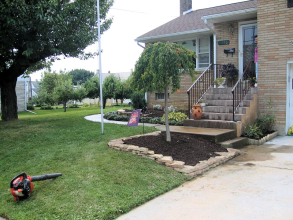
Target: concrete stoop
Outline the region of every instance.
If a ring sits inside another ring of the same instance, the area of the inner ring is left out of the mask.
[[[202,174],[212,168],[224,163],[240,154],[239,150],[231,148],[227,148],[228,152],[215,152],[221,156],[212,157],[207,160],[201,161],[197,164],[195,166],[185,165],[185,162],[181,161],[176,161],[170,156],[159,154],[157,154],[153,151],[151,151],[147,148],[124,144],[123,140],[130,139],[138,137],[143,135],[137,135],[133,136],[110,141],[108,144],[109,147],[118,150],[131,153],[154,161],[159,164],[164,165],[180,173],[190,176],[195,177]],[[150,133],[145,135],[158,135],[161,131]]]

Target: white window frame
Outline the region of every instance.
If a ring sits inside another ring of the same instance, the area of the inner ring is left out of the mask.
[[[210,37],[209,35],[207,36],[197,37],[196,42],[197,42],[196,44],[196,48],[197,52],[196,50],[197,58],[196,60],[197,64],[197,68],[195,69],[202,70],[200,69],[205,69],[209,66],[210,62],[210,52],[211,54],[210,47]],[[208,52],[202,52],[200,54],[199,49],[200,39],[201,39],[205,38],[204,39],[208,38]],[[202,54],[206,54],[208,53],[208,56],[209,60],[206,67],[199,67],[200,63],[199,62],[199,55]]]
[[[155,100],[165,100],[165,93],[155,93]],[[168,99],[169,97],[169,92],[168,94]]]
[[[210,39],[210,35],[206,35],[202,36],[196,37],[190,40],[182,41],[176,43],[182,44],[184,42],[192,42],[192,45],[194,40],[195,42],[195,44],[194,49],[191,50],[195,52],[197,57],[196,60],[196,70],[204,70],[208,67],[211,62],[211,50]],[[199,47],[200,39],[204,39],[208,39],[208,52],[205,52],[200,53],[199,51]],[[199,62],[199,55],[202,54],[206,54],[208,53],[208,56],[209,60],[206,67],[199,67],[200,63]],[[192,48],[186,47],[187,49],[191,49]]]

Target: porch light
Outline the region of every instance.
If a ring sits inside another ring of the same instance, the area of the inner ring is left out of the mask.
[[[234,31],[234,27],[233,24],[230,24],[229,29],[230,34],[233,35]]]

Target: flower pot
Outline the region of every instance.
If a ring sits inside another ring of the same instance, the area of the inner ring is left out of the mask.
[[[194,120],[198,120],[202,118],[202,110],[201,105],[193,105],[192,113],[192,117]]]

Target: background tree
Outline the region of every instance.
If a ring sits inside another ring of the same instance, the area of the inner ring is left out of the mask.
[[[84,87],[86,88],[87,93],[86,97],[94,99],[99,97],[100,95],[100,85],[99,76],[95,75],[95,76],[91,78],[84,83]]]
[[[112,74],[111,74],[104,79],[103,84],[103,108],[105,108],[107,99],[115,98],[114,97],[115,91],[118,85],[118,78]]]
[[[70,75],[72,76],[72,81],[74,85],[81,84],[85,83],[86,81],[94,76],[94,72],[89,71],[84,69],[77,69],[70,71],[69,74]]]
[[[168,42],[164,43],[159,42],[151,45],[147,46],[139,58],[135,66],[135,70],[132,74],[132,82],[136,90],[141,90],[145,92],[155,92],[153,91],[162,92],[165,94],[165,113],[166,135],[166,140],[171,142],[171,137],[169,128],[168,113],[168,93],[169,89],[173,92],[180,88],[180,75],[187,73],[193,75],[195,67],[193,60],[197,57],[193,51],[186,49],[183,45]]]
[[[47,103],[46,104],[54,105],[55,101],[53,95],[54,89],[56,86],[58,75],[56,72],[51,73],[49,72],[44,72],[44,74],[40,82],[40,86],[38,90],[38,99],[41,104]]]
[[[13,120],[18,118],[17,111],[17,101],[15,89],[17,77],[23,74],[28,74],[32,71],[44,68],[51,61],[55,59],[59,55],[63,55],[67,57],[75,57],[86,58],[94,54],[86,54],[82,51],[88,46],[98,40],[97,31],[96,0],[76,0],[71,3],[67,0],[58,1],[54,0],[6,0],[0,2],[0,68],[1,106],[3,121]],[[106,19],[106,15],[110,7],[113,3],[113,0],[99,0],[100,4],[101,34],[109,28],[112,21],[111,19]]]
[[[118,106],[118,99],[120,99],[121,103],[122,105],[124,100],[125,99],[129,99],[131,97],[132,93],[131,84],[130,85],[130,81],[129,77],[127,80],[121,80],[119,77],[118,81],[117,86],[114,93],[114,98],[116,99],[116,103]]]

